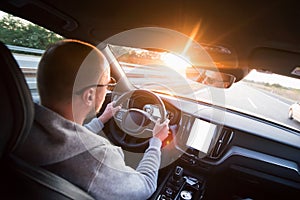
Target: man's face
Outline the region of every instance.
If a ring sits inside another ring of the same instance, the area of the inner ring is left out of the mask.
[[[95,111],[98,113],[100,110],[102,106],[105,99],[107,88],[106,86],[102,87],[98,87],[96,88],[95,101]],[[108,84],[110,80],[110,76],[109,71],[108,73],[107,71],[101,79],[99,83],[99,84],[103,85]]]

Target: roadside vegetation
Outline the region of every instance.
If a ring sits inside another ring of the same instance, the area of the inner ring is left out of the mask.
[[[283,97],[294,102],[296,101],[300,101],[300,89],[285,87],[279,84],[272,84],[261,82],[254,81],[250,80],[243,80],[246,84],[251,86],[262,90],[273,94],[274,95],[280,96],[281,98]]]
[[[60,36],[39,26],[11,15],[7,14],[0,19],[0,37],[2,41],[6,44],[12,45],[32,48],[45,50],[49,44],[50,44],[62,39],[63,37]]]

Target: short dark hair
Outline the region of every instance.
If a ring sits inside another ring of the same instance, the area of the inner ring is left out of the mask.
[[[75,90],[78,90],[86,85],[97,84],[107,66],[106,63],[105,58],[98,49],[90,44],[76,40],[62,40],[50,46],[43,55],[39,64],[37,75],[37,82],[41,103],[45,102],[70,101]]]

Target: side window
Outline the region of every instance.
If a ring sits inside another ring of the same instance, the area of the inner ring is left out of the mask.
[[[36,81],[36,75],[38,64],[41,58],[41,56],[49,44],[53,43],[64,38],[59,35],[54,33],[42,27],[20,18],[4,12],[0,11],[0,40],[11,50],[21,69],[25,76],[28,85],[32,95],[34,101],[38,103],[39,98]]]

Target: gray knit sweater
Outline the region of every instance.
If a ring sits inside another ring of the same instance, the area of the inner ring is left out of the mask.
[[[133,169],[125,164],[124,159],[124,155],[122,149],[113,145],[106,139],[94,133],[99,132],[103,127],[97,119],[93,120],[85,127],[77,124],[64,118],[58,114],[42,106],[35,104],[35,120],[30,133],[24,144],[17,149],[16,154],[26,161],[36,165],[41,166],[61,176],[85,190],[97,199],[124,200],[145,199],[149,198],[156,189],[157,185],[157,179],[161,153],[160,149],[161,145],[161,141],[156,138],[150,139],[150,144],[137,168]]]

